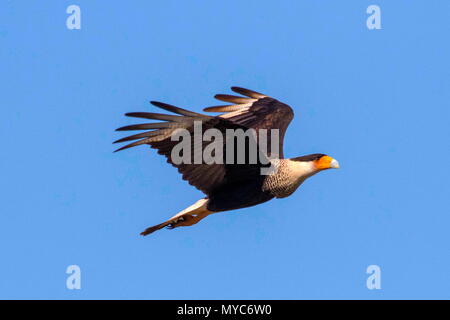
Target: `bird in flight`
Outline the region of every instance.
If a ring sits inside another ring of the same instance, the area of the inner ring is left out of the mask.
[[[175,215],[166,221],[144,230],[140,235],[147,235],[166,227],[171,229],[183,226],[191,226],[213,213],[221,212],[254,206],[275,198],[283,198],[289,196],[308,178],[321,171],[332,168],[339,168],[338,161],[327,155],[320,153],[291,158],[283,158],[283,141],[286,130],[294,115],[291,107],[269,96],[250,90],[238,87],[230,88],[241,96],[218,94],[214,98],[231,104],[205,108],[204,112],[216,112],[222,114],[214,116],[193,112],[161,102],[151,101],[152,105],[175,114],[167,114],[143,112],[135,112],[124,114],[127,116],[161,121],[154,123],[135,124],[119,128],[116,131],[140,130],[145,131],[118,140],[113,143],[135,141],[116,150],[118,151],[141,145],[149,145],[167,158],[167,162],[175,166],[182,175],[182,178],[204,193],[205,197]],[[179,139],[173,138],[181,129],[192,135],[199,133],[204,137],[207,132],[212,130],[216,134],[223,134],[226,138],[216,140],[215,151],[211,153],[212,157],[207,157],[198,161],[196,154],[203,155],[211,145],[211,139],[188,139],[188,148],[177,153],[173,151],[179,148]],[[265,136],[265,146],[256,143],[257,160],[251,159],[252,149],[251,141],[260,139]],[[242,132],[251,131],[255,133],[240,140],[236,136],[228,135],[229,130]],[[272,169],[263,174],[263,169]],[[266,134],[270,130],[277,134]],[[181,154],[184,161],[178,159]],[[239,155],[243,149],[244,156]],[[208,161],[213,157],[215,162]]]

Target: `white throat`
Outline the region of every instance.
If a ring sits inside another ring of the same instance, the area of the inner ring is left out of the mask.
[[[290,171],[293,176],[299,179],[305,179],[316,173],[317,173],[317,169],[312,161],[296,161],[288,159],[287,159],[286,163]]]

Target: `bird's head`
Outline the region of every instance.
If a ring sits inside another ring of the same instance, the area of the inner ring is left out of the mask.
[[[338,161],[327,155],[323,154],[312,154],[295,158],[291,160],[297,161],[308,162],[312,163],[313,167],[318,171],[329,169],[337,169],[340,167]]]

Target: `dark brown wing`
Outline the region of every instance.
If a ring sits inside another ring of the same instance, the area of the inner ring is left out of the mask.
[[[218,117],[220,117],[231,121],[237,124],[245,126],[249,128],[253,128],[258,131],[261,129],[268,129],[268,144],[267,152],[269,156],[272,154],[271,150],[270,129],[279,129],[279,158],[283,158],[283,142],[286,130],[294,115],[293,111],[291,107],[272,98],[260,93],[239,87],[230,88],[235,92],[247,97],[236,96],[223,94],[219,94],[214,97],[219,100],[232,103],[232,105],[217,106],[205,108],[204,111],[209,112],[226,112]]]
[[[261,163],[262,156],[256,164],[237,164],[226,164],[226,138],[224,141],[222,152],[223,158],[222,164],[207,164],[205,163],[195,164],[194,154],[196,149],[201,148],[202,153],[211,142],[201,140],[200,145],[194,144],[194,138],[191,139],[191,157],[188,163],[178,163],[172,159],[172,149],[181,141],[172,141],[171,136],[178,128],[186,129],[192,137],[194,132],[194,121],[201,122],[202,135],[207,129],[216,129],[220,131],[225,138],[227,128],[228,129],[239,129],[246,130],[248,127],[221,117],[216,117],[200,114],[159,102],[150,102],[156,106],[172,112],[179,115],[175,115],[141,112],[126,113],[127,116],[164,121],[157,123],[147,123],[127,126],[117,129],[117,131],[140,130],[151,130],[117,140],[115,143],[138,140],[116,150],[117,151],[144,144],[148,144],[153,148],[157,149],[159,154],[163,155],[167,158],[167,162],[178,168],[184,179],[194,186],[208,195],[225,185],[230,185],[242,183],[245,181],[261,180],[261,168],[267,166]]]

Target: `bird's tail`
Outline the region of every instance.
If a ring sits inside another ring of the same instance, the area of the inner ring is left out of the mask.
[[[214,212],[207,210],[208,199],[205,198],[198,201],[189,207],[180,212],[168,220],[164,222],[154,226],[148,228],[141,233],[141,235],[145,236],[152,233],[165,227],[171,229],[182,226],[190,226],[197,223],[204,218]]]

